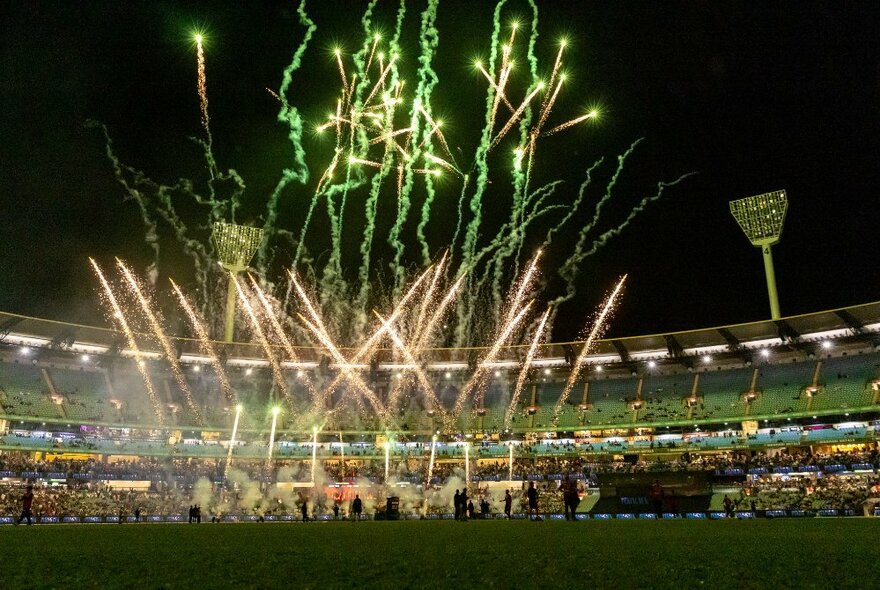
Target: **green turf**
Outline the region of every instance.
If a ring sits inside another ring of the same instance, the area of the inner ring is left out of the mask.
[[[880,538],[880,519],[792,519],[788,520],[724,521],[468,522],[401,522],[185,525],[53,525],[0,528],[0,588],[106,588],[129,587],[159,588],[276,587],[299,588],[540,588],[736,588],[869,588],[878,584],[875,549]]]

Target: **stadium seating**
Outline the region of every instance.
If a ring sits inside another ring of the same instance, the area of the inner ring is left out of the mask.
[[[657,424],[667,422],[689,423],[737,421],[753,417],[782,417],[846,411],[872,405],[874,393],[869,383],[880,375],[880,353],[866,353],[822,359],[818,391],[812,396],[807,394],[818,360],[763,362],[757,366],[756,398],[748,402],[742,395],[750,386],[754,367],[719,370],[698,365],[693,373],[680,366],[645,373],[638,407],[634,407],[640,378],[589,372],[588,410],[579,408],[583,398],[583,381],[576,382],[556,422],[555,407],[565,385],[565,375],[557,372],[536,382],[536,407],[527,413],[532,401],[531,383],[526,383],[514,412],[511,426],[518,431],[531,426],[537,430],[556,426],[573,429]],[[153,425],[157,422],[152,400],[147,395],[143,379],[131,363],[118,363],[110,370],[110,388],[101,371],[50,367],[46,369],[57,394],[54,399],[39,366],[28,363],[0,361],[0,400],[4,415],[87,422]],[[257,370],[252,376],[235,369],[230,374],[231,385],[244,407],[238,427],[243,430],[265,430],[272,419],[266,408],[272,386],[271,373]],[[460,418],[461,430],[502,431],[514,381],[509,373],[503,378],[490,379],[485,392],[483,417],[474,410],[479,402],[469,400]],[[206,368],[197,375],[191,369],[186,372],[189,387],[204,418],[203,425],[221,428],[231,427],[235,406],[223,397],[212,369]],[[150,367],[158,406],[166,425],[187,427],[199,425],[170,372],[157,363]],[[365,412],[344,383],[330,401],[331,406],[347,400],[341,407],[320,421],[327,430],[376,431],[383,428],[369,406]],[[440,424],[428,414],[423,398],[405,393],[394,419],[403,430],[430,432]],[[309,430],[317,418],[311,417],[312,395],[295,376],[288,383],[295,407],[284,409],[283,427]],[[452,405],[456,392],[453,382],[439,378],[436,388],[447,407]],[[699,378],[694,402],[688,401],[697,373]],[[274,391],[275,400],[281,398],[280,392]],[[376,395],[388,395],[382,389]]]
[[[871,405],[873,393],[868,385],[871,380],[877,378],[880,373],[880,355],[857,355],[850,356],[825,359],[822,366],[820,383],[824,386],[814,400],[813,409],[825,410],[830,409],[843,409]]]
[[[772,364],[765,365],[760,368],[758,387],[761,391],[761,395],[752,403],[752,415],[780,415],[795,412],[803,412],[807,410],[807,396],[803,393],[805,388],[811,384],[816,362],[800,362],[798,363]]]
[[[49,396],[48,386],[41,375],[41,370],[38,366],[16,363],[4,363],[0,372],[0,389],[4,393],[2,402],[5,413],[10,415],[25,416],[33,416],[43,418],[64,418],[60,405],[54,403]]]

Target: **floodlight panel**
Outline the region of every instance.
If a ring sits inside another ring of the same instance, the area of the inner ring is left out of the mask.
[[[262,228],[219,222],[215,222],[213,226],[213,239],[222,265],[229,270],[236,271],[245,270],[254,254],[262,241],[263,232]]]
[[[771,192],[729,202],[731,212],[741,228],[753,245],[759,246],[776,243],[780,237],[787,209],[787,198],[784,190]]]

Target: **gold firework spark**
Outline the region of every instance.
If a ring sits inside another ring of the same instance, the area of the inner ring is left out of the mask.
[[[249,318],[253,329],[256,334],[263,349],[272,371],[276,384],[292,410],[293,404],[282,369],[275,355],[250,301],[238,280],[233,273],[230,277],[234,282],[239,299]]]
[[[130,349],[135,356],[136,364],[145,384],[145,388],[157,419],[160,425],[164,425],[164,418],[159,400],[156,394],[152,380],[141,357],[141,353],[133,333],[126,319],[113,291],[100,268],[93,258],[88,258],[101,284],[113,312],[113,317],[124,333]]]
[[[615,308],[627,276],[625,274],[617,284],[615,288],[603,304],[589,335],[569,374],[566,384],[554,410],[554,421],[557,421],[563,406],[567,400],[574,385],[578,378],[585,361],[592,349],[595,340],[599,338],[605,327],[607,321]]]
[[[123,274],[131,290],[140,304],[141,308],[168,361],[174,378],[180,390],[183,394],[188,407],[199,424],[203,423],[203,418],[200,410],[196,404],[184,375],[177,359],[177,355],[162,327],[160,321],[143,292],[137,280],[125,264],[118,257],[115,262]]]
[[[169,279],[182,307],[190,320],[190,323],[196,333],[202,353],[208,356],[214,369],[221,386],[221,390],[224,396],[230,403],[238,403],[238,398],[229,381],[224,368],[212,344],[206,328],[179,287],[173,280]]]
[[[513,391],[508,409],[505,415],[504,424],[505,428],[509,428],[513,414],[515,410],[533,360],[538,347],[541,342],[546,324],[552,309],[548,308],[543,315],[535,332],[526,357],[521,368]]]

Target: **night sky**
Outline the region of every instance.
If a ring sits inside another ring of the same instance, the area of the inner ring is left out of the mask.
[[[578,300],[562,309],[555,338],[572,338],[617,276],[629,272],[629,285],[609,335],[623,336],[759,320],[769,317],[760,252],[749,244],[728,212],[728,201],[784,187],[791,202],[782,241],[774,250],[783,315],[797,314],[880,299],[880,205],[880,4],[873,2],[628,2],[612,1],[540,2],[538,55],[548,72],[561,35],[570,38],[569,83],[553,117],[558,123],[600,104],[602,120],[545,140],[538,164],[542,180],[565,179],[561,200],[571,199],[586,169],[601,155],[611,162],[637,138],[645,138],[627,164],[603,228],[610,226],[659,181],[697,172],[640,215],[628,230],[583,264]],[[293,2],[92,2],[5,2],[0,19],[0,310],[79,322],[103,322],[87,256],[107,261],[118,254],[142,270],[150,260],[136,206],[123,200],[98,133],[83,126],[89,118],[106,123],[122,159],[166,183],[182,176],[205,179],[197,147],[186,138],[200,133],[191,32],[197,26],[206,32],[207,73],[215,151],[220,167],[238,169],[248,184],[243,220],[258,221],[267,196],[291,155],[285,128],[276,122],[277,103],[264,88],[278,89],[282,72],[302,37]],[[443,113],[450,143],[472,154],[482,116],[486,84],[472,68],[473,58],[488,55],[492,3],[442,1],[434,112]],[[353,51],[361,41],[359,20],[364,3],[314,1],[307,9],[319,27],[289,95],[311,125],[321,121],[336,102],[338,80],[331,51],[334,44]],[[286,193],[280,224],[298,233],[310,190],[299,187]],[[444,192],[434,215],[437,229],[454,222],[457,187]],[[547,257],[545,271],[554,289],[553,271],[570,249],[571,233],[562,232]],[[497,165],[487,218],[504,214],[506,177]],[[411,3],[403,60],[415,60],[420,3]],[[186,282],[187,264],[168,247],[165,271]],[[317,175],[327,147],[307,135],[305,146],[319,154],[308,159]],[[390,29],[397,3],[386,3],[377,20]],[[508,17],[526,16],[526,3],[511,2]],[[328,232],[325,218],[312,227],[316,235]]]

